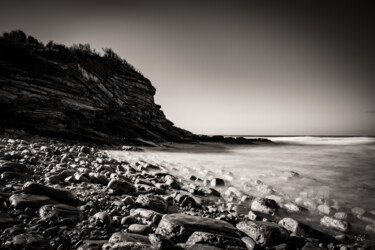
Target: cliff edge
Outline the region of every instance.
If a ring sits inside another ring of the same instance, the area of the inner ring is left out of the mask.
[[[122,143],[137,138],[159,142],[164,141],[176,141],[180,142],[192,140],[197,137],[188,131],[175,127],[173,123],[166,118],[159,105],[154,102],[155,89],[149,80],[128,63],[115,54],[111,49],[104,49],[104,55],[100,55],[91,49],[88,44],[68,47],[50,42],[45,46],[34,38],[25,34],[21,31],[13,31],[0,37],[0,113],[1,117],[0,126],[14,127],[34,132],[73,139],[105,143]]]

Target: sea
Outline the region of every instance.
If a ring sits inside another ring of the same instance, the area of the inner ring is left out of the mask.
[[[202,179],[216,177],[225,179],[227,187],[231,186],[235,187],[245,194],[254,196],[254,191],[251,187],[255,183],[263,183],[269,186],[286,199],[296,203],[308,199],[317,205],[323,202],[333,206],[339,210],[350,212],[354,207],[359,207],[370,213],[375,214],[375,137],[323,137],[309,136],[275,137],[266,137],[275,143],[270,144],[250,145],[240,145],[216,143],[184,144],[169,144],[159,148],[146,148],[145,152],[110,151],[111,155],[116,158],[133,162],[140,160],[145,160],[162,166],[182,179],[187,181],[192,174]],[[316,216],[317,220],[322,217]],[[244,138],[255,138],[248,136]]]

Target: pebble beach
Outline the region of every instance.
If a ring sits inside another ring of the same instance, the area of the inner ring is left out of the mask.
[[[131,146],[116,148],[66,142],[46,137],[18,135],[10,133],[2,133],[0,140],[0,227],[2,232],[0,238],[0,249],[202,249],[341,249],[374,249],[375,211],[356,207],[346,210],[340,209],[330,202],[317,198],[313,200],[320,217],[320,227],[312,226],[305,222],[310,215],[308,204],[300,204],[294,200],[285,199],[285,195],[269,185],[259,180],[249,183],[258,193],[246,193],[232,185],[237,180],[229,180],[222,175],[198,176],[193,173],[176,174],[161,164],[156,164],[145,159],[132,160],[125,157],[112,157],[111,150],[116,149],[124,151],[143,151],[144,149]],[[366,224],[365,233],[357,234],[352,227],[353,222]],[[299,178],[299,173],[291,171],[285,174],[286,178]]]

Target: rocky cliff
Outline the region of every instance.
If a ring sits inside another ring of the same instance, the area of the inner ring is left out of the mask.
[[[81,140],[109,143],[116,143],[137,138],[155,141],[183,141],[190,140],[195,137],[192,133],[176,127],[165,116],[158,105],[154,101],[155,90],[150,81],[124,60],[118,57],[112,50],[106,49],[103,56],[90,49],[89,45],[78,45],[69,48],[50,42],[45,46],[33,37],[27,36],[22,31],[13,31],[0,37],[0,104],[1,126],[15,127],[41,133]]]

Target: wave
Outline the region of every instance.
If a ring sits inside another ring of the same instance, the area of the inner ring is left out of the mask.
[[[259,137],[262,138],[266,138],[276,143],[286,144],[301,145],[375,145],[375,137],[325,137],[303,136],[299,136],[297,137]],[[249,139],[260,138],[258,137],[244,137]]]

